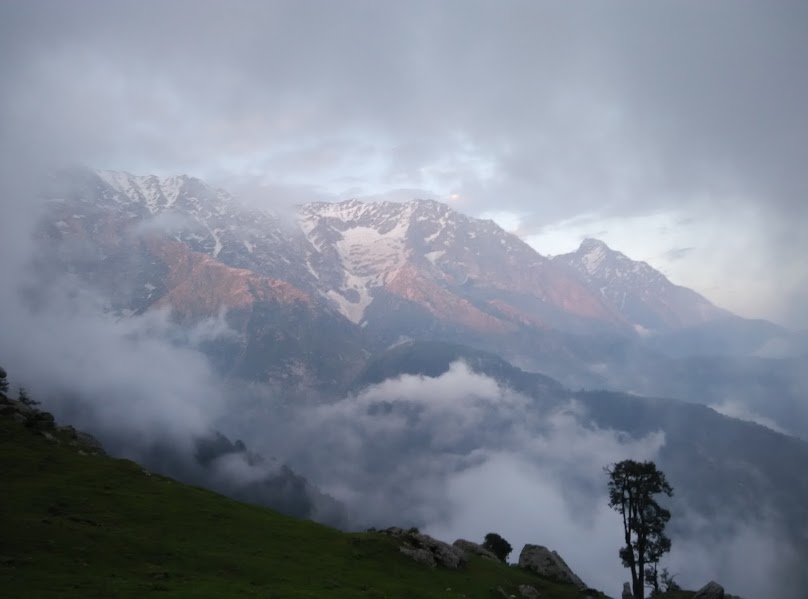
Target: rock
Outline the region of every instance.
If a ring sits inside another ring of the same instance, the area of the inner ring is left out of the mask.
[[[28,417],[26,425],[29,427],[39,431],[46,430],[53,430],[55,427],[55,419],[51,413],[34,410],[32,414]]]
[[[79,442],[87,449],[92,453],[106,455],[106,454],[100,442],[96,438],[91,435],[87,433],[81,432],[77,432],[76,435]]]
[[[425,549],[409,547],[410,546],[402,546],[399,548],[401,553],[409,557],[415,561],[433,568],[436,566],[436,561],[431,552]]]
[[[569,567],[557,553],[542,546],[527,544],[521,551],[519,559],[519,566],[534,572],[542,576],[561,582],[573,584],[581,589],[587,588],[587,586]]]
[[[465,556],[462,550],[446,543],[437,540],[427,535],[419,533],[413,536],[420,544],[431,552],[438,564],[450,569],[456,569],[465,564],[466,560]]]
[[[72,440],[78,440],[78,434],[76,430],[73,426],[68,425],[66,426],[59,427],[59,431],[68,438]]]
[[[634,599],[633,592],[632,594],[631,586],[629,582],[625,582],[623,586],[623,590],[622,592],[621,599]]]
[[[525,599],[538,599],[542,596],[537,589],[532,586],[528,585],[521,585],[518,587],[522,598]]]
[[[17,413],[27,417],[35,414],[37,410],[31,406],[28,406],[19,401],[8,398],[3,398],[0,402],[0,414],[5,415],[11,415]]]
[[[725,592],[722,586],[715,582],[712,581],[703,587],[694,595],[693,599],[725,599]]]
[[[463,566],[467,561],[464,552],[459,548],[437,540],[414,529],[406,530],[396,527],[392,527],[379,532],[402,539],[403,543],[400,549],[403,553],[422,563],[427,563],[426,559],[420,550],[427,552],[431,557],[433,563],[449,569],[457,569]]]
[[[40,431],[40,434],[49,442],[58,444],[59,442],[52,434],[46,431]]]
[[[478,555],[487,559],[496,561],[500,561],[498,557],[490,551],[479,544],[462,539],[458,539],[452,545],[467,553]]]

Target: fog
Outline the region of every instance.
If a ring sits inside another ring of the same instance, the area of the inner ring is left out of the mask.
[[[280,455],[347,506],[352,527],[418,526],[422,531],[449,542],[462,538],[481,542],[487,532],[498,532],[515,547],[510,561],[515,561],[524,543],[542,544],[558,551],[585,583],[615,595],[629,576],[617,557],[623,527],[618,514],[608,507],[605,466],[626,458],[657,460],[666,438],[662,431],[635,439],[621,432],[588,426],[584,408],[572,400],[560,405],[524,397],[457,362],[443,376],[432,378],[404,374],[327,405],[270,408],[273,414],[284,414],[274,426],[260,416],[268,407],[262,403],[253,412],[245,402],[226,426],[268,454]],[[699,588],[712,578],[720,581],[727,590],[748,597],[765,597],[776,577],[779,596],[788,597],[796,555],[775,525],[765,518],[737,521],[731,513],[722,524],[710,522],[675,495],[672,503],[673,551],[662,562],[685,588]]]

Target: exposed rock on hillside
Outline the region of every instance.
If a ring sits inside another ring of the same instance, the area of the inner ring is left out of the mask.
[[[532,586],[528,585],[520,585],[519,590],[520,594],[523,599],[539,599],[541,596],[540,592]]]
[[[725,599],[725,592],[722,586],[715,582],[711,581],[699,590],[696,594],[693,599]]]
[[[463,567],[467,561],[464,551],[457,547],[437,540],[414,529],[408,530],[396,527],[391,527],[380,532],[395,537],[403,541],[399,551],[418,562],[433,567],[437,565],[450,569],[457,569]]]
[[[519,559],[519,566],[532,571],[542,576],[562,582],[573,584],[582,589],[588,587],[569,567],[561,557],[554,551],[552,551],[543,546],[527,544],[521,551]]]
[[[492,552],[485,548],[481,545],[473,542],[462,539],[458,539],[452,544],[456,547],[467,553],[478,555],[484,558],[499,561],[499,558]]]

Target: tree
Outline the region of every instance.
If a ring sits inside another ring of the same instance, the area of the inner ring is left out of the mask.
[[[508,541],[507,541],[497,533],[487,533],[484,542],[482,546],[496,555],[502,562],[506,562],[508,555],[512,552],[512,547]]]
[[[7,380],[7,374],[5,370],[0,366],[0,392],[6,393],[9,388],[9,384]]]
[[[625,545],[618,551],[624,566],[630,569],[632,580],[632,591],[635,599],[644,599],[647,570],[645,566],[649,566],[652,578],[656,581],[656,566],[664,553],[670,551],[671,541],[664,533],[664,529],[671,516],[670,512],[658,504],[654,496],[662,494],[672,497],[673,491],[665,476],[652,461],[640,462],[632,460],[625,460],[604,469],[608,475],[609,506],[622,515]]]
[[[31,398],[24,387],[19,387],[18,392],[18,401],[25,405],[29,407],[33,407],[39,405],[39,402]]]
[[[660,582],[665,592],[680,591],[681,589],[680,585],[674,581],[675,575],[670,574],[667,568],[663,568],[660,577]]]

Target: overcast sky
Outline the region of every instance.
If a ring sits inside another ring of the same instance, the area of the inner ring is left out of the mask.
[[[267,206],[294,201],[362,196],[429,197],[446,201],[468,214],[495,218],[546,254],[569,251],[585,236],[597,236],[632,257],[645,260],[733,311],[808,327],[808,233],[808,3],[724,1],[593,2],[359,1],[218,2],[190,1],[5,1],[0,4],[0,132],[4,159],[77,162],[140,173],[189,173],[226,186],[264,185]]]

